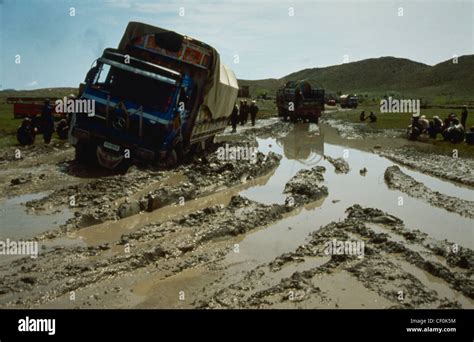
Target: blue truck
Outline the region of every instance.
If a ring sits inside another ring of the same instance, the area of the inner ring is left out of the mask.
[[[155,162],[170,166],[177,164],[184,155],[205,147],[213,141],[215,135],[220,133],[225,129],[236,100],[238,91],[238,83],[232,70],[220,63],[219,53],[209,45],[178,33],[138,22],[129,22],[118,48],[107,48],[94,63],[80,87],[79,96],[81,100],[94,101],[94,113],[74,113],[71,119],[70,140],[76,150],[76,160],[83,163],[98,162],[101,166],[112,169],[127,161],[138,161]]]

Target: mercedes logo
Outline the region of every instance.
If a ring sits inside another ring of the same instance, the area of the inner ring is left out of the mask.
[[[118,130],[123,130],[125,128],[126,124],[126,122],[124,118],[122,117],[116,117],[113,121],[113,127]]]

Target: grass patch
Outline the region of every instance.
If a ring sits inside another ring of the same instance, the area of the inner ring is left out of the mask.
[[[77,89],[73,88],[52,88],[50,89],[42,89],[27,91],[8,91],[10,90],[0,91],[0,148],[3,148],[18,145],[16,138],[16,132],[22,121],[22,119],[15,119],[13,115],[13,105],[6,103],[7,97],[49,97],[53,98],[66,96],[72,93],[77,93]],[[42,141],[42,135],[38,135],[35,142]],[[55,135],[53,135],[53,143]]]
[[[411,114],[405,113],[379,113],[380,107],[377,105],[371,105],[369,106],[359,106],[355,111],[354,109],[325,114],[325,117],[330,118],[338,119],[345,122],[356,123],[360,123],[359,116],[363,109],[368,116],[372,110],[377,116],[377,123],[367,123],[367,127],[374,130],[393,129],[400,129],[405,130],[409,125],[411,118]],[[421,137],[419,141],[425,143],[422,145],[417,145],[416,148],[425,153],[433,153],[452,156],[455,149],[458,150],[458,156],[465,158],[474,158],[474,146],[464,143],[454,144],[444,140],[439,133],[436,141],[425,136]],[[443,119],[452,111],[460,118],[461,110],[454,110],[436,107],[431,108],[421,109],[421,115],[425,115],[430,120],[436,115]],[[474,126],[474,111],[468,114],[467,127]],[[404,133],[401,137],[405,137]]]
[[[377,116],[377,122],[369,126],[375,129],[406,129],[410,123],[411,119],[411,114],[407,113],[380,113],[380,105],[372,105],[366,106],[362,105],[355,109],[325,114],[325,117],[339,119],[347,122],[356,123],[360,123],[359,116],[362,110],[365,110],[366,116],[368,116],[372,110]],[[454,112],[460,120],[461,110],[449,109],[435,107],[422,109],[421,108],[420,115],[425,115],[429,121],[434,116],[438,116],[443,120],[447,117],[449,113]],[[471,111],[468,115],[467,126],[468,127],[474,126],[474,112]]]

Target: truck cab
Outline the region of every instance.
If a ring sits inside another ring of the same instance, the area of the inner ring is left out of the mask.
[[[179,139],[180,128],[172,125],[174,121],[186,122],[186,110],[179,111],[178,103],[191,97],[190,88],[191,79],[173,70],[126,55],[114,49],[106,49],[101,57],[95,63],[88,73],[80,95],[81,99],[95,101],[95,113],[76,113],[72,134],[76,140],[76,158],[84,161],[96,156],[101,165],[110,168],[114,168],[125,158],[130,158],[134,156],[149,160],[154,160],[157,152],[164,154],[173,143],[175,139]]]

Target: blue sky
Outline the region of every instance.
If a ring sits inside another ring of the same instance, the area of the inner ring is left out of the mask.
[[[173,30],[204,41],[215,47],[221,54],[222,61],[234,70],[239,79],[278,78],[300,69],[342,64],[345,54],[350,62],[374,57],[393,56],[406,58],[432,65],[448,59],[455,55],[474,54],[474,0],[462,1],[445,0],[437,1],[365,1],[245,0],[163,1],[129,0],[0,0],[0,88],[31,89],[49,87],[76,86],[81,82],[90,66],[106,47],[116,47],[128,22],[139,21]],[[21,55],[21,63],[15,64],[15,55]],[[70,16],[70,7],[75,8],[75,16]],[[234,63],[234,55],[239,55],[239,64]],[[179,15],[180,7],[184,8],[184,16]],[[403,8],[403,16],[399,16],[399,8]],[[291,6],[295,14],[290,17]]]

